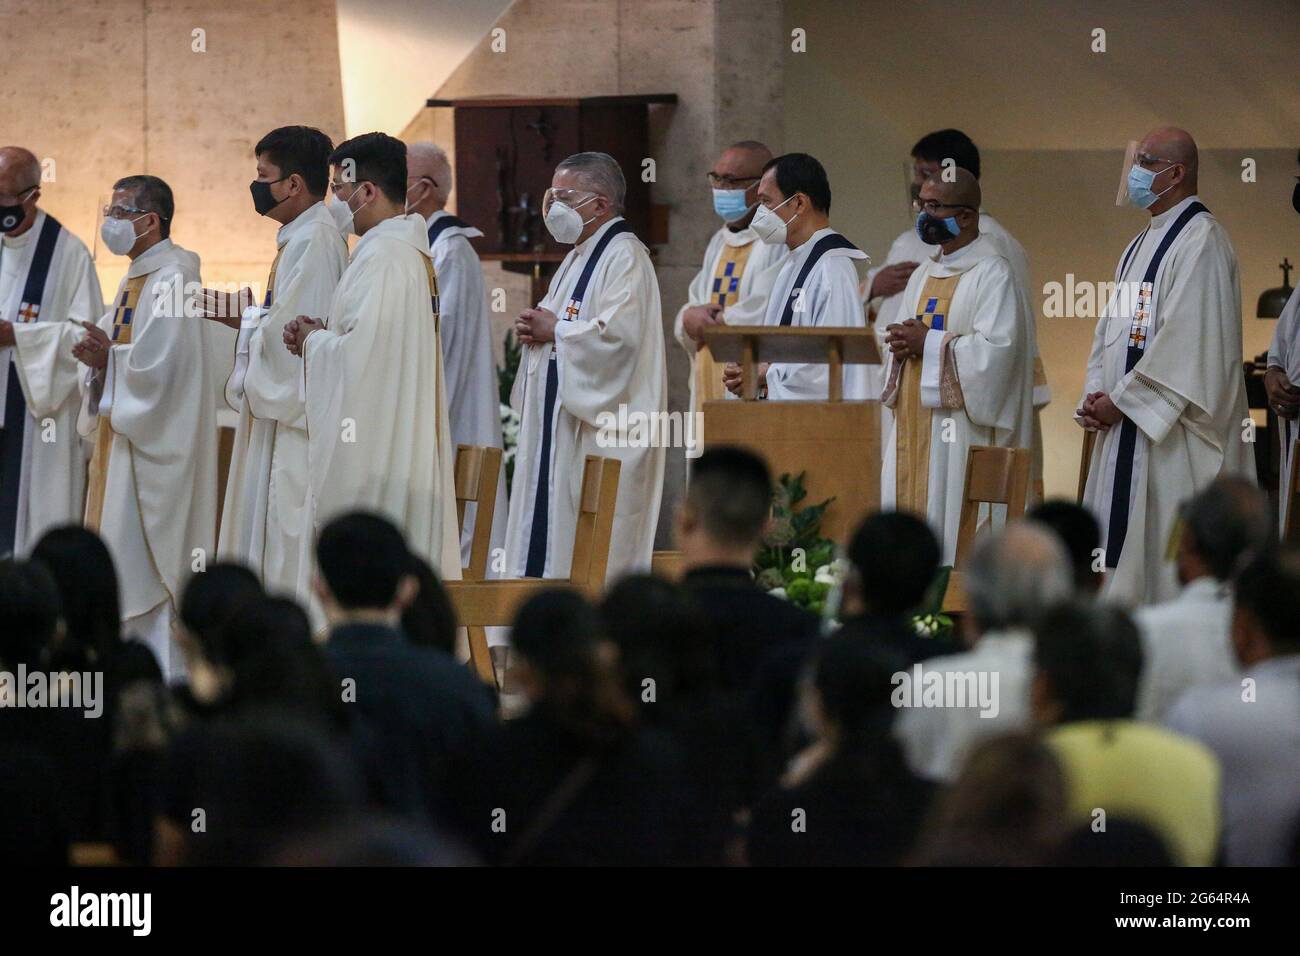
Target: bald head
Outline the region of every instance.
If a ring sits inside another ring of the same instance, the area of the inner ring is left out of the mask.
[[[422,141],[408,144],[407,149],[408,185],[408,209],[426,216],[444,207],[452,189],[452,172],[449,159],[444,149],[433,142]]]
[[[22,212],[12,211],[5,215],[0,223],[0,230],[12,235],[22,234],[34,221],[41,177],[41,165],[36,156],[25,148],[13,146],[0,147],[0,206],[22,206]]]
[[[1188,132],[1176,127],[1161,127],[1149,132],[1140,143],[1134,162],[1154,174],[1150,188],[1158,196],[1157,200],[1145,208],[1153,216],[1164,212],[1198,192],[1198,151],[1194,140]]]
[[[926,184],[932,188],[932,197],[941,202],[955,206],[964,206],[978,210],[982,202],[982,198],[979,180],[969,171],[960,167],[954,167],[929,178]],[[945,174],[951,178],[952,182],[944,181]]]
[[[1195,141],[1187,131],[1176,127],[1162,127],[1148,133],[1144,138],[1140,147],[1140,152],[1163,158],[1168,161],[1178,163],[1186,167],[1189,176],[1194,180],[1197,174],[1198,162],[1198,151]]]

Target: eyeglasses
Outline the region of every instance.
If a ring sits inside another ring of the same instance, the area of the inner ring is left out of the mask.
[[[925,201],[919,201],[914,204],[916,208],[921,209],[932,215],[939,209],[943,208],[948,209],[964,209],[975,211],[974,207],[962,204],[948,204],[939,202],[935,200],[929,200]]]
[[[331,181],[329,185],[331,190],[335,196],[338,196],[340,189],[351,186],[354,192],[365,181],[345,182],[337,182]]]
[[[1135,158],[1139,165],[1146,167],[1156,164],[1164,164],[1167,166],[1182,165],[1176,161],[1143,153],[1138,153]]]
[[[9,195],[0,195],[0,200],[14,199],[12,203],[5,202],[0,204],[7,205],[21,205],[25,200],[27,196],[40,186],[37,184],[19,191],[11,196]]]
[[[569,206],[574,207],[593,198],[597,198],[600,194],[594,192],[569,188],[561,188],[549,187],[544,194],[542,202],[542,211],[544,216],[553,204],[557,201]]]
[[[133,215],[144,215],[149,214],[153,211],[130,206],[120,205],[105,205],[102,211],[105,218],[121,219]]]
[[[712,188],[725,189],[748,188],[748,185],[757,182],[761,177],[756,176],[748,177],[735,177],[720,175],[711,171],[706,175]]]

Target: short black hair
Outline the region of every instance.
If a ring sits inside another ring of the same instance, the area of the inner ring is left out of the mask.
[[[55,635],[60,619],[60,603],[58,590],[52,575],[43,565],[33,561],[16,561],[6,558],[0,560],[0,665],[12,669],[21,664],[30,666],[37,663]]]
[[[1300,616],[1296,610],[1296,597],[1300,592],[1300,547],[1293,544],[1278,544],[1262,549],[1246,566],[1236,579],[1234,592],[1237,609],[1249,612],[1264,632],[1273,648],[1281,653],[1300,653]]]
[[[371,182],[392,202],[404,204],[408,171],[406,145],[400,140],[380,132],[371,132],[354,137],[339,144],[329,156],[329,164],[341,165],[350,160],[354,164],[353,179],[356,183]]]
[[[910,154],[913,158],[942,163],[946,159],[952,159],[957,167],[968,171],[978,180],[980,176],[980,153],[974,142],[961,130],[948,128],[926,134],[915,143]]]
[[[1241,478],[1231,477],[1217,480],[1185,502],[1180,512],[1184,534],[1188,535],[1191,548],[1219,581],[1230,581],[1253,553],[1272,542],[1275,530],[1274,515],[1263,492],[1251,481]]]
[[[1089,720],[1126,719],[1134,714],[1143,662],[1141,640],[1137,627],[1126,612],[1112,605],[1074,601],[1052,607],[1035,626],[1035,665],[1039,673],[1047,678],[1053,699],[1062,707],[1060,723]]]
[[[814,209],[827,214],[831,206],[831,189],[825,169],[817,159],[807,153],[788,153],[774,158],[764,165],[763,172],[774,169],[776,182],[783,196],[787,198],[801,191],[808,197]]]
[[[911,514],[903,512],[877,512],[870,515],[860,524],[849,543],[848,558],[859,574],[862,595],[870,612],[890,616],[898,616],[918,608],[940,565],[941,551],[935,535],[926,522]]]
[[[412,573],[410,553],[402,533],[391,521],[375,513],[351,512],[333,519],[321,531],[315,548],[320,572],[333,597],[342,607],[350,609],[379,609],[389,607],[395,600],[401,580]]]
[[[325,133],[313,127],[297,125],[277,128],[265,135],[254,148],[254,154],[259,157],[264,156],[280,170],[280,175],[285,178],[295,173],[300,176],[313,196],[324,197],[328,187],[330,158],[334,148],[331,140]]]
[[[197,641],[204,657],[214,664],[227,664],[226,651],[222,642],[222,630],[231,617],[248,605],[261,600],[264,596],[262,584],[252,570],[241,564],[223,561],[208,566],[205,570],[193,574],[184,586],[179,607],[179,615],[181,622]]]
[[[1087,509],[1073,502],[1063,499],[1052,499],[1038,504],[1026,516],[1028,520],[1039,523],[1054,532],[1065,548],[1072,564],[1075,587],[1081,593],[1088,593],[1096,590],[1099,579],[1093,568],[1094,556],[1100,546],[1100,527],[1094,515]]]
[[[160,236],[164,239],[168,238],[175,210],[174,197],[170,186],[160,178],[145,174],[126,176],[114,183],[113,190],[127,190],[132,191],[136,205],[143,210],[157,214],[160,219]]]
[[[770,470],[762,458],[750,451],[735,446],[717,446],[704,451],[692,466],[687,495],[687,501],[711,538],[733,546],[756,544],[762,535],[771,512],[773,496],[773,484]]]

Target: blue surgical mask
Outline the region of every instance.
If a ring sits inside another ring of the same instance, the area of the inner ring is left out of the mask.
[[[1130,204],[1143,209],[1148,208],[1156,202],[1161,195],[1173,188],[1173,183],[1158,193],[1154,192],[1151,188],[1156,176],[1178,164],[1171,164],[1158,172],[1154,172],[1136,164],[1130,167],[1127,179],[1128,197]]]
[[[746,190],[742,189],[720,189],[714,188],[712,192],[713,196],[713,204],[716,214],[728,223],[734,222],[744,217],[749,211],[751,207],[745,200]]]

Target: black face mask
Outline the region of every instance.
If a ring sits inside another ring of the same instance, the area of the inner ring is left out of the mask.
[[[1293,207],[1297,213],[1300,213],[1300,182],[1297,183],[1293,191],[1292,201]]]
[[[928,245],[940,245],[950,241],[958,236],[961,231],[953,232],[945,218],[936,217],[922,210],[917,216],[916,227],[917,235]],[[947,217],[952,220],[955,225],[955,217]]]
[[[7,234],[18,228],[26,217],[26,210],[22,204],[10,206],[0,206],[0,231]]]
[[[285,176],[278,180],[268,182],[257,180],[250,183],[250,188],[256,212],[263,216],[287,199],[277,200],[272,196],[271,187],[274,183],[282,182],[290,177]]]

